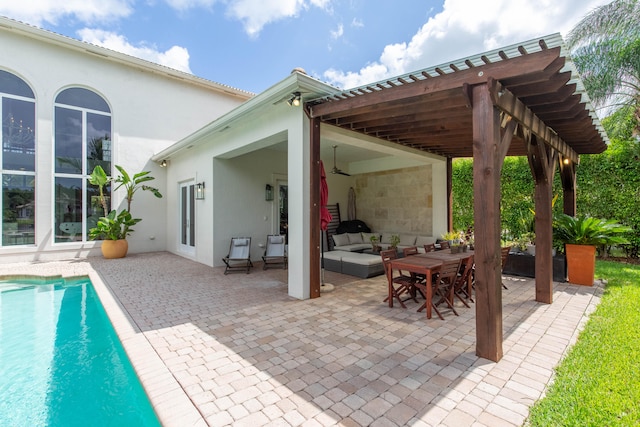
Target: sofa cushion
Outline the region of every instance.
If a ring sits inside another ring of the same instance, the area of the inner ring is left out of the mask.
[[[391,244],[391,236],[396,235],[395,233],[384,232],[381,236],[381,240],[380,242],[384,244]]]
[[[349,239],[349,238],[346,232],[342,234],[336,234],[332,236],[335,246],[345,246],[350,244]]]
[[[334,246],[333,250],[336,251],[359,252],[361,252],[367,249],[371,249],[371,244],[363,243],[358,243],[354,244],[350,244],[338,246]]]
[[[376,236],[377,240],[377,242],[380,242],[380,234],[378,233],[367,233],[363,232],[362,234],[361,232],[364,243],[372,243],[371,241],[371,237],[374,236]]]
[[[359,232],[357,233],[346,233],[348,237],[349,243],[350,244],[366,243],[363,240],[362,234]]]

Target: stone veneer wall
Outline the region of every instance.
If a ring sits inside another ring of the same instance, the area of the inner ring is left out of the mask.
[[[357,175],[355,185],[357,213],[358,219],[363,220],[373,231],[385,231],[430,236],[433,232],[433,201],[432,168],[431,164],[423,166]]]

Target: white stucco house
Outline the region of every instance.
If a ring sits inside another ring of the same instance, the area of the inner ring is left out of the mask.
[[[143,192],[137,193],[132,208],[133,215],[143,219],[129,238],[129,254],[165,250],[213,267],[221,266],[232,236],[252,236],[251,256],[259,261],[267,235],[287,229],[289,262],[288,279],[290,296],[309,299],[310,249],[310,120],[304,109],[289,102],[297,93],[303,102],[335,93],[337,89],[315,79],[297,69],[265,91],[257,95],[0,17],[0,88],[2,127],[3,220],[0,262],[56,260],[100,255],[100,242],[88,240],[87,231],[99,213],[90,202],[95,190],[89,187],[86,178],[97,163],[115,175],[115,164],[133,173],[148,169],[156,179],[153,183],[165,195],[161,200]],[[373,228],[437,236],[447,230],[446,158],[322,124],[321,157],[327,169],[330,204],[340,203],[345,219],[349,187],[359,191],[371,182],[369,178],[385,174],[401,180],[420,171],[418,216],[405,217],[402,206],[376,206],[375,196],[369,196],[359,208],[359,217]],[[121,207],[125,195],[117,192],[111,196],[112,207]],[[351,176],[329,173],[335,163],[334,153],[341,168]],[[265,186],[273,188],[274,200],[265,200]],[[196,199],[196,187],[200,186],[204,198]]]

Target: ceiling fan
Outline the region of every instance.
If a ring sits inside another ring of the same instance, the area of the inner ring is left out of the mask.
[[[346,176],[351,176],[351,175],[337,168],[336,163],[336,151],[337,145],[333,145],[334,163],[333,169],[331,171],[332,174],[338,174]]]

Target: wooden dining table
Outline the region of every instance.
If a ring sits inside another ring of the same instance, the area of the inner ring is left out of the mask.
[[[433,271],[439,268],[444,261],[453,260],[462,260],[474,255],[473,251],[455,253],[451,253],[449,249],[436,251],[414,255],[402,258],[396,259],[390,261],[390,267],[387,271],[388,288],[389,298],[389,307],[393,307],[393,292],[392,279],[394,270],[401,270],[416,274],[421,274],[425,275],[426,283],[431,283],[432,279]],[[426,316],[430,320],[432,313],[432,307],[431,303],[432,297],[432,286],[426,286],[425,298]]]
[[[424,257],[432,259],[436,259],[444,261],[455,260],[463,260],[471,256],[474,256],[474,251],[470,250],[463,252],[453,253],[448,249],[444,250],[436,251],[415,255],[417,256]],[[466,292],[470,300],[473,301],[471,298],[472,292],[472,277],[473,276],[469,275]]]
[[[431,258],[420,256],[423,254],[390,260],[387,272],[388,288],[389,298],[388,296],[389,307],[393,307],[393,289],[392,282],[394,270],[401,270],[416,274],[424,274],[426,279],[426,283],[430,284],[432,280],[432,271],[438,268],[442,265],[443,261],[436,258]],[[431,319],[432,308],[431,304],[432,296],[432,286],[426,286],[425,299],[426,297],[426,315],[427,319]]]

